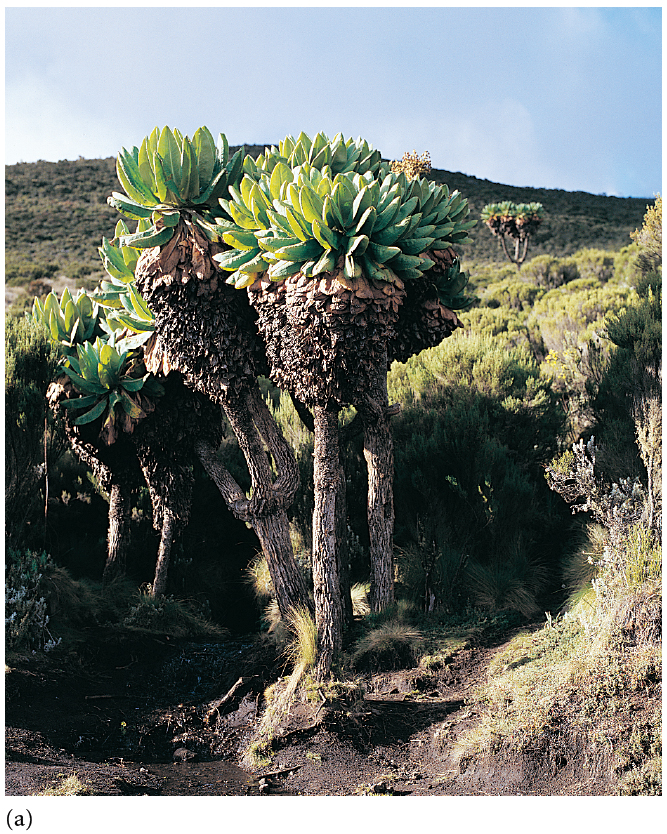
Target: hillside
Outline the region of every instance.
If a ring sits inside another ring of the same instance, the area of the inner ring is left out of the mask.
[[[97,249],[103,235],[111,237],[119,214],[105,203],[110,192],[118,189],[114,158],[91,160],[81,158],[76,161],[21,163],[6,167],[6,279],[8,285],[21,286],[33,279],[60,275],[83,280],[88,274],[101,272]],[[451,189],[458,189],[469,199],[472,217],[477,217],[485,204],[493,201],[542,202],[545,208],[545,219],[531,246],[530,256],[541,254],[568,255],[584,247],[617,250],[630,243],[630,234],[641,225],[649,198],[619,198],[549,189],[518,188],[443,170],[433,170],[434,181],[447,183]],[[462,253],[466,259],[481,261],[503,261],[498,242],[481,223],[470,233],[473,241]],[[263,150],[263,146],[246,146],[247,151],[255,156]]]

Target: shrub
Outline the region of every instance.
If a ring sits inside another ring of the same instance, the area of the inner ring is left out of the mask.
[[[45,552],[39,553],[27,550],[17,550],[9,548],[6,554],[5,617],[6,648],[13,651],[30,650],[43,650],[48,652],[60,643],[60,638],[55,640],[48,629],[49,617],[47,610],[47,601],[41,592],[40,582],[45,571],[50,564],[50,559]]]
[[[573,257],[565,258],[557,258],[550,255],[541,255],[534,258],[525,265],[522,270],[522,277],[535,283],[536,287],[555,288],[574,280],[580,276],[576,261]]]
[[[486,337],[455,337],[403,365],[394,364],[389,376],[390,399],[403,403],[403,412],[394,419],[396,540],[399,580],[408,595],[427,609],[434,606],[464,606],[470,595],[462,566],[475,563],[490,577],[503,564],[517,576],[525,566],[526,554],[534,550],[546,564],[554,564],[559,544],[568,529],[565,513],[543,484],[541,464],[551,457],[550,450],[557,448],[563,422],[561,409],[537,365],[525,349],[511,349]]]
[[[177,638],[187,637],[194,638],[200,637],[219,638],[227,636],[227,630],[212,623],[203,609],[194,603],[169,597],[154,597],[140,591],[134,605],[130,609],[123,621],[123,626],[131,630],[155,634],[164,634]]]
[[[615,257],[614,253],[592,248],[584,248],[575,253],[570,260],[579,277],[584,279],[589,278],[593,278],[603,284],[607,282],[614,276],[615,266]]]
[[[47,474],[66,448],[66,441],[59,422],[54,421],[48,410],[45,394],[57,366],[57,357],[41,329],[28,318],[5,317],[5,519],[7,542],[13,546],[34,545],[34,536],[29,525],[36,527],[40,504],[44,506],[45,493],[40,494],[40,482],[44,485]]]

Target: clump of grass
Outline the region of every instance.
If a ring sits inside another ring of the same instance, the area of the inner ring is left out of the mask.
[[[294,669],[289,677],[277,682],[267,689],[264,694],[266,705],[258,728],[243,755],[242,764],[251,769],[263,767],[270,763],[271,746],[280,725],[288,716],[299,686],[307,674],[314,666],[317,660],[317,629],[309,610],[304,607],[296,607],[291,610],[286,624],[292,637],[285,651],[285,656]]]
[[[288,620],[288,626],[293,637],[286,651],[286,655],[293,665],[294,670],[300,669],[302,674],[313,668],[317,660],[318,635],[316,625],[308,609],[304,607],[300,607],[292,609]]]
[[[247,579],[253,590],[258,600],[265,600],[273,597],[274,593],[273,585],[266,558],[263,554],[258,554],[249,564],[246,570]]]
[[[539,561],[521,552],[514,552],[507,559],[501,558],[494,559],[490,564],[470,563],[466,570],[470,585],[470,590],[476,604],[493,612],[513,609],[528,618],[536,616],[540,611],[537,601],[537,596],[544,587],[546,579],[546,570]]]
[[[591,584],[597,573],[597,567],[603,560],[605,548],[609,539],[609,534],[601,524],[591,523],[585,527],[579,542],[569,554],[564,561],[562,573],[564,586],[569,593],[569,605],[576,604],[577,600],[588,593],[592,586]]]
[[[473,696],[483,710],[479,725],[458,740],[460,756],[463,760],[499,751],[514,752],[547,748],[560,740],[566,725],[568,737],[583,755],[603,751],[608,764],[608,772],[617,774],[620,793],[654,793],[659,755],[659,714],[648,720],[648,728],[640,725],[648,719],[639,717],[631,705],[639,692],[648,704],[659,699],[661,672],[661,607],[659,583],[658,544],[645,527],[643,533],[629,528],[622,540],[606,546],[591,588],[571,605],[564,615],[553,620],[549,614],[545,625],[537,631],[520,633],[490,662],[486,679]],[[645,740],[632,742],[633,736]]]
[[[368,599],[368,595],[370,590],[370,583],[355,583],[351,588],[351,595],[353,615],[361,617],[370,614],[370,607]]]
[[[135,602],[123,620],[123,626],[129,630],[147,633],[166,635],[176,638],[195,637],[203,637],[222,639],[228,636],[228,631],[207,619],[199,606],[195,603],[168,597],[154,597],[140,591]]]
[[[79,796],[92,795],[93,791],[89,787],[82,783],[76,774],[72,774],[64,778],[56,785],[47,788],[38,794],[40,796]]]
[[[644,524],[639,523],[634,525],[629,529],[626,542],[625,565],[625,577],[629,588],[639,588],[645,583],[655,584],[661,579],[662,571],[661,547],[657,538]]]
[[[353,669],[375,672],[395,669],[408,668],[415,663],[419,643],[423,639],[421,631],[399,620],[387,622],[371,630],[359,640],[351,657],[351,665]]]

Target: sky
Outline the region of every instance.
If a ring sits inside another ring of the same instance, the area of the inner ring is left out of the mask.
[[[216,136],[223,131],[230,144],[276,144],[289,134],[361,136],[390,159],[400,159],[405,151],[430,152],[433,167],[510,185],[650,198],[661,191],[662,15],[661,7],[385,6],[201,6],[195,7],[50,7],[5,7],[5,162],[109,157],[140,142],[154,127],[168,125],[190,135],[203,124]]]

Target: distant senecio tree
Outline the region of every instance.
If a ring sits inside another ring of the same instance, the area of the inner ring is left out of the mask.
[[[120,220],[113,241],[104,240],[99,252],[110,277],[90,299],[52,298],[34,311],[63,350],[63,376],[51,399],[66,409],[73,446],[85,435],[89,453],[102,459],[110,483],[129,467],[126,456],[133,452],[148,486],[165,546],[155,583],[163,594],[168,548],[176,521],[184,523],[189,508],[186,455],[198,455],[232,512],[255,529],[267,560],[281,614],[286,622],[295,606],[314,607],[318,636],[318,677],[328,676],[350,613],[349,584],[342,555],[346,517],[339,416],[343,408],[353,405],[362,428],[367,465],[372,607],[379,612],[393,601],[393,451],[389,419],[400,407],[388,405],[386,376],[389,364],[436,344],[462,326],[455,312],[472,303],[463,294],[468,279],[452,246],[469,241],[469,205],[459,192],[426,180],[431,159],[413,153],[390,165],[364,139],[290,136],[255,159],[241,150],[230,159],[224,134],[216,143],[207,128],[200,128],[191,139],[165,126],[117,157],[117,174],[125,193],[114,192],[108,202],[127,218],[138,222],[134,233]],[[268,376],[291,396],[304,423],[314,432],[313,603],[293,555],[287,513],[298,486],[298,466],[259,390],[258,375]],[[248,498],[216,455],[223,408],[245,456],[253,485]],[[109,449],[118,443],[128,450],[116,460]]]
[[[542,222],[543,214],[543,207],[541,203],[517,204],[508,201],[486,205],[482,211],[481,218],[493,234],[499,238],[506,257],[520,269],[527,256],[530,237],[536,232]],[[509,252],[506,238],[511,238],[514,243],[514,252]]]

